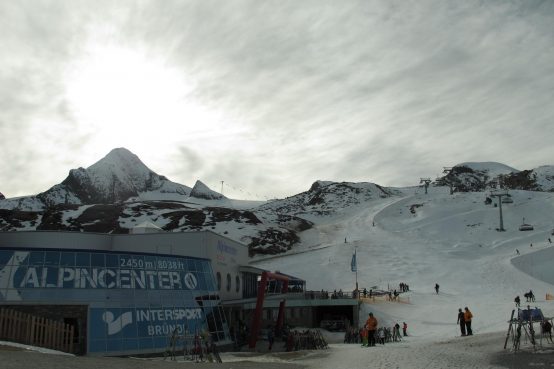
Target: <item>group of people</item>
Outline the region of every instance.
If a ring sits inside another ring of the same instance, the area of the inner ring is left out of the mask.
[[[386,327],[378,327],[378,321],[370,311],[368,318],[360,332],[360,335],[363,347],[370,347],[374,346],[378,343],[383,345],[387,342],[396,342],[401,341],[400,325],[397,321],[394,326],[390,328]],[[402,330],[404,336],[407,336],[407,326],[406,322],[403,322]]]
[[[526,298],[526,302],[534,302],[535,300],[535,296],[532,290],[528,291],[530,292],[524,293],[524,297]],[[518,309],[520,306],[521,300],[519,296],[520,295],[517,295],[514,300],[515,304],[515,305]]]
[[[461,308],[460,307],[458,313],[457,324],[459,324],[461,333],[461,336],[470,336],[472,335],[472,331],[471,324],[473,316],[471,312],[466,305],[463,312]]]
[[[409,290],[409,285],[405,283],[402,282],[399,284],[399,288],[400,292],[408,292]]]

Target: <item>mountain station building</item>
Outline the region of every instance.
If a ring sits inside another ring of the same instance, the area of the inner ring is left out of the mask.
[[[128,234],[106,234],[58,231],[34,231],[0,232],[0,309],[8,309],[73,325],[75,331],[73,352],[78,354],[107,355],[149,354],[163,352],[168,348],[172,334],[194,337],[206,331],[218,346],[229,344],[234,340],[240,326],[249,326],[255,309],[260,277],[265,270],[250,265],[247,246],[210,231],[186,232],[163,232],[154,225],[146,223],[138,226]],[[322,293],[306,292],[306,281],[277,272],[289,279],[288,293],[271,293],[271,282],[268,287],[268,296],[263,302],[262,327],[274,323],[280,302],[286,300],[285,323],[294,326],[319,327],[323,320],[343,320],[358,326],[358,300],[350,298],[328,299]]]

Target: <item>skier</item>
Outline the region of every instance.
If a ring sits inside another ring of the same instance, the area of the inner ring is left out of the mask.
[[[551,243],[552,243],[551,238],[548,238],[548,242]]]
[[[439,293],[439,289],[440,285],[439,287],[438,283],[435,284],[435,290],[437,295]]]
[[[468,336],[472,335],[471,321],[472,321],[473,316],[471,312],[466,305],[464,315],[464,319],[466,327],[467,334]]]
[[[518,249],[516,249],[516,254],[519,255],[520,255],[520,253]]]
[[[397,322],[394,327],[393,335],[394,339],[392,339],[396,342],[401,341],[400,328],[400,326]]]
[[[520,298],[518,294],[514,300],[516,307],[518,307],[519,309],[520,305]]]
[[[377,319],[372,315],[374,314],[370,312],[369,315],[368,319],[366,320],[366,324],[368,331],[368,346],[375,346],[375,334],[377,329],[378,323]]]
[[[407,336],[407,326],[406,322],[403,322],[403,335],[406,336]]]
[[[457,321],[457,325],[458,323],[460,326],[461,336],[466,336],[466,331],[465,318],[464,313],[460,307],[459,309]]]

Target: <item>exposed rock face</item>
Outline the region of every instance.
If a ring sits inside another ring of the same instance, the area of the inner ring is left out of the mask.
[[[336,210],[359,205],[376,198],[384,198],[399,194],[397,190],[382,187],[372,183],[363,182],[359,183],[343,182],[342,183],[317,181],[311,186],[310,190],[282,200],[277,200],[261,206],[256,210],[269,213],[293,216],[304,218],[312,216],[323,216],[333,214]]]
[[[296,231],[273,223],[263,223],[254,212],[247,210],[240,210],[218,207],[193,208],[181,203],[153,201],[124,204],[68,205],[58,205],[49,207],[43,211],[25,211],[0,209],[0,231],[35,230],[52,230],[109,233],[128,233],[141,221],[146,219],[166,231],[171,232],[177,232],[199,230],[211,230],[217,233],[223,234],[249,245],[251,254],[262,253],[278,253],[288,250],[299,240]],[[287,219],[291,228],[295,227],[293,218]],[[302,226],[296,225],[298,229],[309,227],[309,223],[305,222]]]
[[[209,187],[199,180],[198,179],[189,195],[193,197],[201,199],[214,200],[219,200],[226,199],[226,197],[221,194],[214,191],[209,188]]]
[[[448,174],[438,179],[436,184],[445,185],[452,185],[455,192],[475,192],[498,188],[518,190],[545,191],[554,191],[554,166],[543,166],[530,170],[519,171],[499,163],[465,163],[454,166]]]
[[[4,200],[5,198],[5,197],[0,191],[0,200]]]

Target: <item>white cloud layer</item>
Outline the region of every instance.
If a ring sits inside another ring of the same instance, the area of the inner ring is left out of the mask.
[[[90,166],[115,147],[125,147],[134,152],[154,171],[191,187],[198,178],[218,191],[222,180],[229,185],[224,191],[237,197],[282,197],[306,190],[315,179],[362,181],[394,186],[417,184],[420,177],[436,176],[443,167],[469,161],[498,161],[522,170],[553,163],[554,68],[554,2],[546,1],[276,1],[45,1],[4,1],[0,1],[1,34],[0,83],[0,191],[9,197],[40,192],[63,180],[71,168]]]

